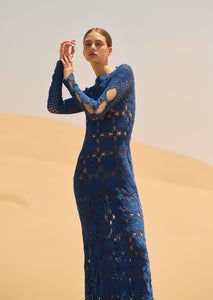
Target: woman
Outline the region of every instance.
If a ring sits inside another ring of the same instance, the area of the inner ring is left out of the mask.
[[[125,63],[121,64],[114,69],[108,65],[108,58],[112,52],[112,41],[108,32],[100,28],[91,28],[83,37],[83,55],[91,65],[96,75],[96,79],[94,85],[82,91],[75,80],[72,58],[75,52],[75,40],[65,41],[61,44],[60,53],[60,59],[56,64],[49,92],[47,107],[50,113],[69,114],[84,111],[86,116],[86,132],[83,145],[79,155],[73,180],[75,196],[82,228],[84,246],[85,300],[107,300],[111,299],[136,300],[154,300],[151,279],[150,265],[144,229],[143,212],[135,180],[130,147],[130,142],[135,116],[135,89],[134,76],[131,66]],[[62,95],[62,82],[71,93],[71,98],[63,100]]]

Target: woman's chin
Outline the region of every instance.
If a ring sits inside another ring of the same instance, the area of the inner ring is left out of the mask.
[[[87,59],[92,60],[97,59],[98,56],[96,55],[91,55],[87,57],[89,58]]]
[[[91,58],[91,56],[87,58],[87,61],[90,62],[98,62],[99,60],[97,56],[92,56]]]

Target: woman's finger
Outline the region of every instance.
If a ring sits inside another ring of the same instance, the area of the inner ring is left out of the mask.
[[[73,66],[72,61],[72,55],[68,54],[67,56],[66,54],[67,59],[67,63],[71,65],[72,66]]]
[[[77,43],[73,42],[66,42],[62,45],[68,44],[71,45],[71,44],[74,45]]]
[[[69,42],[76,43],[76,40],[65,40],[65,41],[61,43],[61,45],[68,42],[69,44]]]
[[[71,47],[75,47],[75,45],[71,43],[67,43],[63,45],[63,47],[69,49]]]
[[[65,41],[60,45],[63,46],[67,44],[72,45],[76,45],[76,42],[72,41]]]
[[[75,44],[69,42],[65,42],[61,44],[61,52],[68,52],[70,46],[73,47],[75,47]]]
[[[65,53],[63,56],[63,60],[64,60],[66,64],[67,62],[67,58]]]
[[[75,53],[75,49],[74,46],[71,50],[71,54],[74,54]]]
[[[69,45],[65,45],[63,48],[63,53],[68,54],[69,54],[69,50],[70,46]]]
[[[65,65],[65,60],[64,62],[63,58],[59,59],[62,61],[63,65]]]
[[[72,46],[68,45],[66,45],[64,48],[64,53],[68,54],[66,55],[71,55],[72,54],[73,55],[75,51],[75,50],[74,46],[70,45]]]
[[[68,61],[68,56],[65,52],[62,57],[63,57],[63,61],[64,60],[66,64],[70,61]]]
[[[65,44],[63,47],[64,51],[67,51],[69,47],[69,45]]]
[[[72,67],[72,56],[70,55],[68,55],[68,61],[71,65]]]

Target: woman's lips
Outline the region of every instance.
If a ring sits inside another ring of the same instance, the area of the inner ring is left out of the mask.
[[[90,53],[89,56],[96,56],[98,54],[94,53]]]

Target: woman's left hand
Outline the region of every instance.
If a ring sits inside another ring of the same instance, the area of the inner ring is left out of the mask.
[[[64,68],[64,79],[66,79],[70,74],[74,72],[73,64],[72,60],[73,54],[74,56],[75,48],[73,46],[72,42],[70,43],[66,43],[65,47],[67,48],[63,51],[62,55],[61,60],[63,64]],[[71,53],[69,53],[69,48],[71,48]]]

